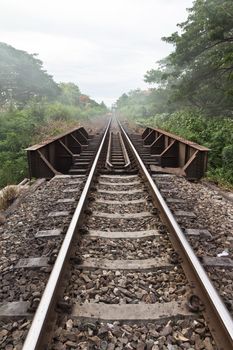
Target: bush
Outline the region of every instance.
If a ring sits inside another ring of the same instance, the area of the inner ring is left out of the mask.
[[[27,165],[27,161],[25,151],[24,154],[16,153],[13,157],[11,153],[8,158],[4,161],[2,160],[3,158],[0,153],[0,161],[2,165],[0,171],[0,188],[5,186],[9,184],[12,184],[20,182],[23,178],[28,176]]]
[[[46,109],[45,111],[46,119],[49,120],[57,121],[60,120],[66,121],[74,119],[79,117],[80,115],[80,108],[73,106],[68,105],[64,105],[60,103],[56,102],[58,103],[49,104]]]
[[[229,146],[224,147],[222,152],[223,166],[226,168],[230,167],[229,168],[233,169],[233,145],[229,145]],[[232,175],[233,177],[233,172]]]

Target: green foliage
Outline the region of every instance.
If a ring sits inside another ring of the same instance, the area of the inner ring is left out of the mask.
[[[153,89],[144,91],[139,89],[135,90],[131,90],[128,94],[124,94],[118,99],[116,104],[118,112],[122,115],[126,116],[127,118],[131,118],[131,119],[144,117],[149,116],[154,114],[154,110],[155,102],[152,97],[153,93]]]
[[[60,103],[76,106],[80,105],[80,99],[81,93],[79,87],[73,83],[60,83],[59,85],[61,92],[59,99]]]
[[[54,99],[60,92],[58,85],[54,82],[51,76],[43,69],[42,62],[36,58],[37,54],[29,54],[24,51],[18,50],[4,43],[0,43],[0,108],[17,106],[22,107],[32,98],[39,100],[44,97],[48,99]]]
[[[148,71],[145,76],[145,81],[158,84],[167,94],[171,103],[175,102],[179,102],[182,107],[194,107],[208,115],[220,116],[218,115],[232,116],[233,101],[232,97],[233,93],[232,81],[233,77],[233,4],[232,0],[196,0],[189,11],[189,15],[186,21],[178,25],[181,29],[180,33],[176,32],[168,37],[162,38],[167,42],[174,45],[175,50],[165,59],[159,62],[159,68]]]
[[[0,153],[0,162],[2,165],[0,169],[0,187],[4,187],[5,185],[15,183],[19,183],[26,175],[27,177],[27,163],[26,159],[25,154],[20,154],[16,153],[14,157],[12,153],[11,152],[8,156],[7,160],[4,162],[4,157],[5,156]]]
[[[0,113],[0,162],[1,166],[0,171],[0,187],[1,187],[7,184],[15,183],[19,182],[26,173],[26,160],[25,153],[23,150],[28,144],[31,140],[31,138],[35,130],[36,121],[31,118],[27,110],[16,110],[14,111]]]
[[[233,169],[233,146],[232,144],[227,146],[226,145],[223,149],[222,154],[223,161],[223,165],[225,168],[228,167],[231,169]]]
[[[78,115],[80,111],[76,106],[70,105],[64,105],[59,102],[54,102],[56,103],[50,104],[48,105],[46,109],[46,115],[47,119],[56,120],[69,120],[74,118]]]

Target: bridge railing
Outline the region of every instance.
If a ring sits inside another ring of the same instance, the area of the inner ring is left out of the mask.
[[[209,149],[198,144],[161,129],[148,127],[144,131],[142,135],[143,142],[145,147],[149,147],[151,154],[155,155],[158,162],[157,171],[161,170],[163,172],[173,173],[186,176],[190,179],[198,179],[205,175],[207,168],[207,162]],[[153,170],[156,170],[156,165]]]
[[[50,139],[38,144],[32,146],[26,149],[27,153],[28,162],[29,168],[29,175],[31,179],[32,177],[39,178],[43,178],[41,177],[50,178],[55,175],[67,173],[71,166],[73,162],[73,156],[81,153],[83,148],[87,147],[90,136],[84,128],[80,127],[81,128],[75,128],[67,132]]]

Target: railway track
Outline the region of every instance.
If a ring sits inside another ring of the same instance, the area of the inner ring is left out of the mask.
[[[49,215],[55,219],[63,216],[67,221],[65,227],[70,223],[55,259],[37,261],[40,268],[52,270],[39,305],[33,305],[34,299],[30,302],[31,310],[19,308],[22,315],[30,320],[30,311],[37,310],[30,328],[23,346],[23,350],[40,349],[154,349],[233,349],[233,323],[230,315],[210,281],[206,273],[172,214],[130,139],[122,127],[115,121],[108,124],[101,141],[93,141],[94,146],[99,145],[87,178],[79,174],[71,177],[57,176],[52,181],[62,181],[68,185],[65,189],[66,197],[60,200],[58,210]],[[59,236],[57,230],[49,228],[39,233],[41,239],[49,235],[55,239]],[[67,206],[74,204],[74,194],[79,198],[77,206],[71,219],[72,210],[67,210]],[[157,185],[166,183],[166,177],[156,176]],[[20,268],[29,267],[28,259]],[[31,259],[31,265],[37,262]]]

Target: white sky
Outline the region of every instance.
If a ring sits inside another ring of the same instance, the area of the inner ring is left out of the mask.
[[[154,67],[156,62],[169,54],[172,50],[172,46],[161,41],[161,37],[168,35],[177,30],[176,24],[185,20],[187,16],[186,8],[191,7],[193,0],[68,0],[0,0],[0,41],[11,45],[18,49],[24,50],[30,53],[38,53],[40,58],[44,63],[44,67],[54,78],[58,82],[62,81],[67,82],[71,81],[79,85],[82,92],[87,94],[99,102],[103,101],[110,105],[123,93],[135,88],[146,88],[147,86],[143,81],[143,77],[146,71]]]

